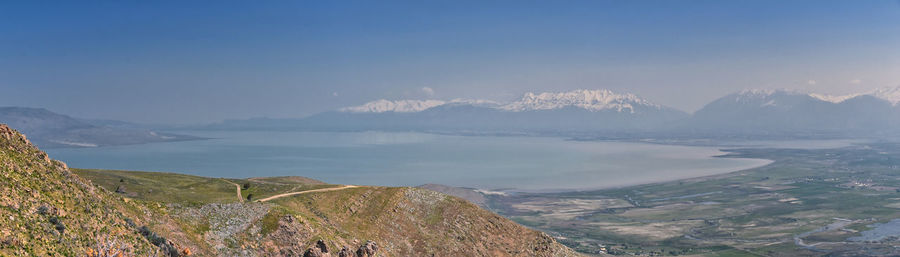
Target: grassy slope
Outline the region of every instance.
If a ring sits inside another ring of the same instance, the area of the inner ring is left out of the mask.
[[[0,195],[0,256],[83,256],[89,251],[114,243],[113,247],[127,249],[131,254],[144,255],[156,252],[157,248],[140,235],[134,223],[140,224],[143,220],[130,218],[141,208],[123,201],[89,185],[86,181],[70,172],[61,162],[51,160],[42,152],[33,146],[22,136],[4,125],[0,124],[0,187],[4,191]]]
[[[78,174],[111,191],[121,186],[125,188],[121,195],[149,205],[163,203],[167,221],[158,222],[151,227],[168,237],[181,239],[197,254],[260,255],[276,252],[289,255],[300,254],[319,239],[324,239],[333,249],[352,248],[364,241],[372,240],[381,244],[383,256],[507,256],[577,256],[574,252],[541,233],[521,226],[460,199],[423,189],[382,187],[360,187],[335,191],[311,193],[280,198],[267,203],[248,202],[236,200],[234,184],[250,183],[250,187],[246,191],[262,197],[283,193],[334,187],[317,181],[292,177],[233,179],[206,178],[179,174],[104,170],[77,170]]]
[[[138,199],[167,203],[174,203],[186,205],[195,205],[213,203],[227,203],[238,202],[235,185],[250,184],[249,188],[241,190],[243,200],[251,193],[254,198],[258,199],[282,193],[332,187],[337,186],[307,179],[303,180],[292,177],[288,177],[257,179],[233,179],[211,178],[172,173],[107,170],[72,169],[75,173],[110,191],[116,191],[117,188],[124,192],[123,196]]]
[[[427,190],[412,188],[362,187],[327,193],[303,195],[296,197],[279,199],[276,203],[290,210],[295,210],[299,216],[312,219],[320,217],[340,230],[333,231],[332,236],[351,235],[360,236],[381,242],[399,256],[485,256],[575,256],[574,252],[561,246],[544,234],[521,226],[463,200]]]

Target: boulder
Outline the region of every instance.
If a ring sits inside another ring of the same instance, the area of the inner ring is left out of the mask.
[[[356,254],[358,255],[355,257],[374,257],[378,248],[377,244],[375,242],[371,241],[367,241],[367,242],[358,248]]]
[[[328,257],[331,255],[330,254],[322,252],[319,248],[315,247],[314,247],[306,250],[302,256],[305,257]]]
[[[323,240],[318,240],[316,243],[316,247],[320,249],[323,253],[327,253],[329,252],[327,246]]]
[[[330,257],[330,254],[328,252],[327,246],[324,242],[323,240],[318,240],[315,245],[314,247],[308,249],[304,252],[303,257]]]
[[[344,247],[337,253],[338,257],[356,257],[355,253],[353,251],[346,247]]]

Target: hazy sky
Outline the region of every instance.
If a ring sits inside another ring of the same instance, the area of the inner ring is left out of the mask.
[[[624,1],[418,1],[402,2],[372,1],[169,1],[107,1],[103,3],[32,1],[0,1],[0,106],[36,106],[75,116],[147,122],[184,123],[209,122],[226,118],[269,117],[296,117],[382,98],[481,98],[509,101],[527,91],[558,91],[582,88],[606,88],[623,92],[633,92],[655,102],[691,112],[715,98],[745,88],[787,88],[837,94],[865,91],[880,87],[900,85],[900,1]]]

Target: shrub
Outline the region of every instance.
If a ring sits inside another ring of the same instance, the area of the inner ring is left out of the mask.
[[[62,224],[58,217],[54,216],[49,219],[50,223],[54,225],[56,230],[60,232],[61,234],[65,232],[66,226],[63,224]]]
[[[150,230],[147,226],[142,226],[138,229],[142,236],[143,236],[149,241],[153,244],[157,246],[161,246],[165,244],[166,243],[166,239],[165,238],[160,236],[154,232]]]
[[[129,227],[134,228],[136,227],[136,225],[132,219],[128,218],[124,218],[124,220]]]
[[[150,242],[154,245],[158,246],[167,256],[182,256],[176,247],[168,242],[165,238],[160,236],[154,232],[150,230],[147,226],[141,226],[138,230],[142,236],[143,236]]]
[[[41,215],[45,215],[49,213],[49,207],[46,206],[46,205],[42,205],[37,209],[37,213]]]

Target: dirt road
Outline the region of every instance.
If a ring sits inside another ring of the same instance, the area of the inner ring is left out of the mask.
[[[318,189],[287,193],[280,194],[265,198],[257,200],[255,201],[260,202],[264,202],[284,197],[296,195],[309,193],[322,192],[342,190],[346,189],[359,187],[360,186],[349,185],[345,185],[341,187],[327,188]]]
[[[225,179],[221,179],[227,183],[234,185],[236,188],[236,195],[238,199],[239,202],[243,202],[244,200],[241,194],[241,186],[237,184],[232,182]]]

